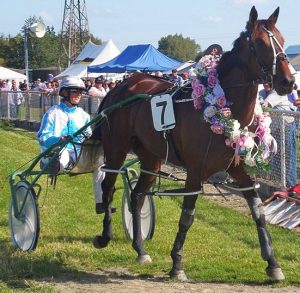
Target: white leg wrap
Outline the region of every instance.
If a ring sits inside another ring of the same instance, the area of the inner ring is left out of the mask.
[[[102,198],[103,192],[102,187],[101,185],[105,177],[105,172],[101,171],[100,167],[94,171],[93,174],[93,185],[95,200],[96,203],[102,203],[103,201],[103,196]]]

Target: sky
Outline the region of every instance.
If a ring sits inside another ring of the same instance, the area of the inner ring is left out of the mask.
[[[224,50],[231,50],[233,42],[244,29],[252,6],[255,5],[258,12],[258,17],[264,19],[269,17],[279,5],[280,10],[277,27],[285,38],[285,48],[291,45],[300,45],[300,27],[299,22],[300,0],[295,0],[175,0],[85,0],[90,33],[104,41],[112,40],[121,52],[129,45],[144,44],[151,44],[158,49],[158,41],[163,37],[170,35],[180,34],[185,38],[193,39],[204,50],[210,45],[214,43],[220,44]],[[65,0],[15,0],[11,3],[7,1],[1,1],[0,34],[15,36],[21,29],[27,19],[33,16],[42,17],[46,26],[54,27],[56,32],[61,32]]]

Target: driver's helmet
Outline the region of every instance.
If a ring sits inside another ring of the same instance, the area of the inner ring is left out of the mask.
[[[80,89],[84,91],[86,90],[86,88],[84,82],[79,78],[74,76],[70,76],[65,78],[61,81],[59,91],[59,95],[61,95],[61,91],[64,89]]]

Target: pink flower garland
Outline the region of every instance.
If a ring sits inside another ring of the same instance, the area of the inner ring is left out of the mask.
[[[225,144],[233,148],[235,155],[235,164],[240,164],[240,156],[243,155],[243,160],[248,168],[249,173],[255,173],[259,170],[268,170],[268,159],[271,151],[276,153],[277,149],[277,145],[275,140],[272,136],[270,130],[271,119],[268,113],[263,113],[261,107],[256,107],[256,111],[254,121],[257,125],[255,133],[249,131],[247,127],[240,129],[240,125],[238,121],[231,118],[230,102],[226,99],[225,94],[219,82],[216,67],[221,56],[215,55],[207,55],[201,58],[194,71],[194,77],[192,77],[192,86],[193,90],[192,95],[194,106],[197,110],[202,109],[205,121],[211,124],[210,129],[217,134],[226,134]]]

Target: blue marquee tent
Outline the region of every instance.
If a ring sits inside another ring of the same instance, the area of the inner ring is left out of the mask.
[[[144,45],[133,45],[129,46],[119,55],[113,59],[105,63],[97,65],[88,66],[88,72],[99,73],[122,73],[128,71],[133,71],[137,70],[144,71],[166,71],[178,67],[183,63],[171,58],[170,58],[159,51],[149,44]]]

